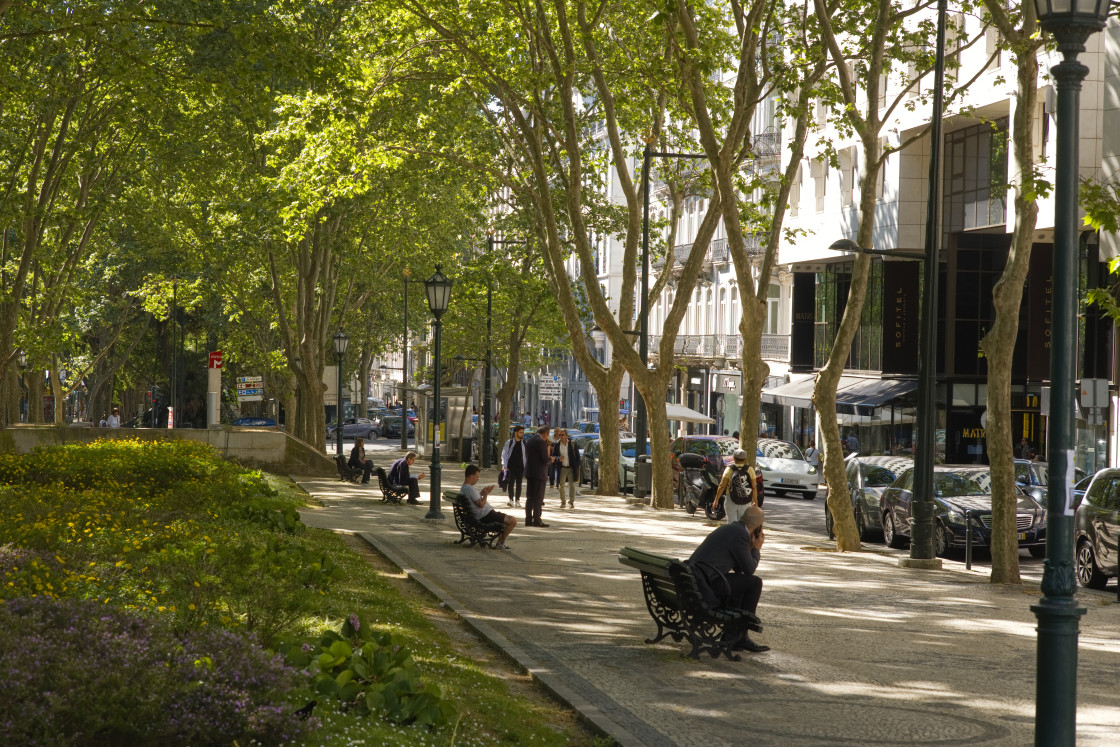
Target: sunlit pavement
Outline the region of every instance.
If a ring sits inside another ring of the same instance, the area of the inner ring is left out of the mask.
[[[439,596],[478,631],[536,675],[543,684],[622,744],[830,745],[969,744],[1021,745],[1033,742],[1036,621],[1028,606],[1037,600],[1041,563],[1025,557],[1023,587],[994,587],[987,583],[987,565],[965,572],[962,558],[954,556],[939,573],[897,567],[899,552],[870,543],[868,552],[838,554],[823,535],[823,502],[767,497],[768,536],[760,568],[765,587],[759,612],[766,630],[754,637],[774,650],[735,661],[687,658],[685,643],[644,644],[656,629],[645,608],[638,574],[617,562],[618,548],[631,546],[682,558],[716,525],[681,511],[657,511],[613,497],[577,496],[575,509],[560,510],[558,492],[548,490],[544,518],[551,528],[518,528],[509,540],[512,553],[460,546],[450,507],[444,506],[444,522],[424,521],[428,506],[391,506],[381,503],[378,489],[319,478],[297,478],[323,507],[302,512],[308,525],[359,534]],[[1120,610],[1113,585],[1106,594],[1079,592],[1079,603],[1089,609],[1081,624],[1078,696],[1078,745],[1113,745],[1120,730]],[[457,464],[444,464],[443,490],[456,489],[463,478]],[[397,455],[395,450],[376,450],[378,467]],[[494,507],[525,519],[496,494]],[[494,483],[497,473],[489,469],[480,484]]]

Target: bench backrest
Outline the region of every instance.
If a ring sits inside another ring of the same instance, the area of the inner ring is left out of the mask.
[[[376,472],[379,485],[382,491],[387,491],[390,486],[387,474],[383,467],[377,467]]]

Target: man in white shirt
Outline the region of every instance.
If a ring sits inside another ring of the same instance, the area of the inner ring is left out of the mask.
[[[487,497],[495,486],[491,485],[486,487],[479,491],[475,486],[480,476],[478,466],[472,464],[467,466],[465,474],[465,480],[460,492],[468,498],[474,518],[483,524],[494,524],[501,525],[503,530],[495,547],[504,550],[510,550],[509,546],[504,543],[517,524],[516,518],[502,513],[493,509],[487,502]]]

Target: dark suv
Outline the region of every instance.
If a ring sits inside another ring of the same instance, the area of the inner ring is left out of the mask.
[[[703,456],[717,473],[722,473],[724,467],[730,465],[733,461],[733,454],[741,447],[738,439],[725,436],[687,436],[675,439],[670,446],[670,450],[674,463],[674,468],[678,469],[676,459],[683,453],[691,453]]]
[[[1109,577],[1115,577],[1118,573],[1118,537],[1120,533],[1120,468],[1103,469],[1094,475],[1081,503],[1075,510],[1076,571],[1079,583],[1088,588],[1103,589]]]

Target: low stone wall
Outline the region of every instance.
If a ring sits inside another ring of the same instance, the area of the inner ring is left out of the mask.
[[[38,446],[63,444],[86,443],[105,438],[160,440],[172,438],[198,441],[212,445],[222,456],[245,466],[282,474],[323,475],[335,474],[334,462],[322,452],[283,431],[269,428],[227,427],[211,429],[109,429],[67,426],[18,425],[0,430],[0,451],[23,454]]]

